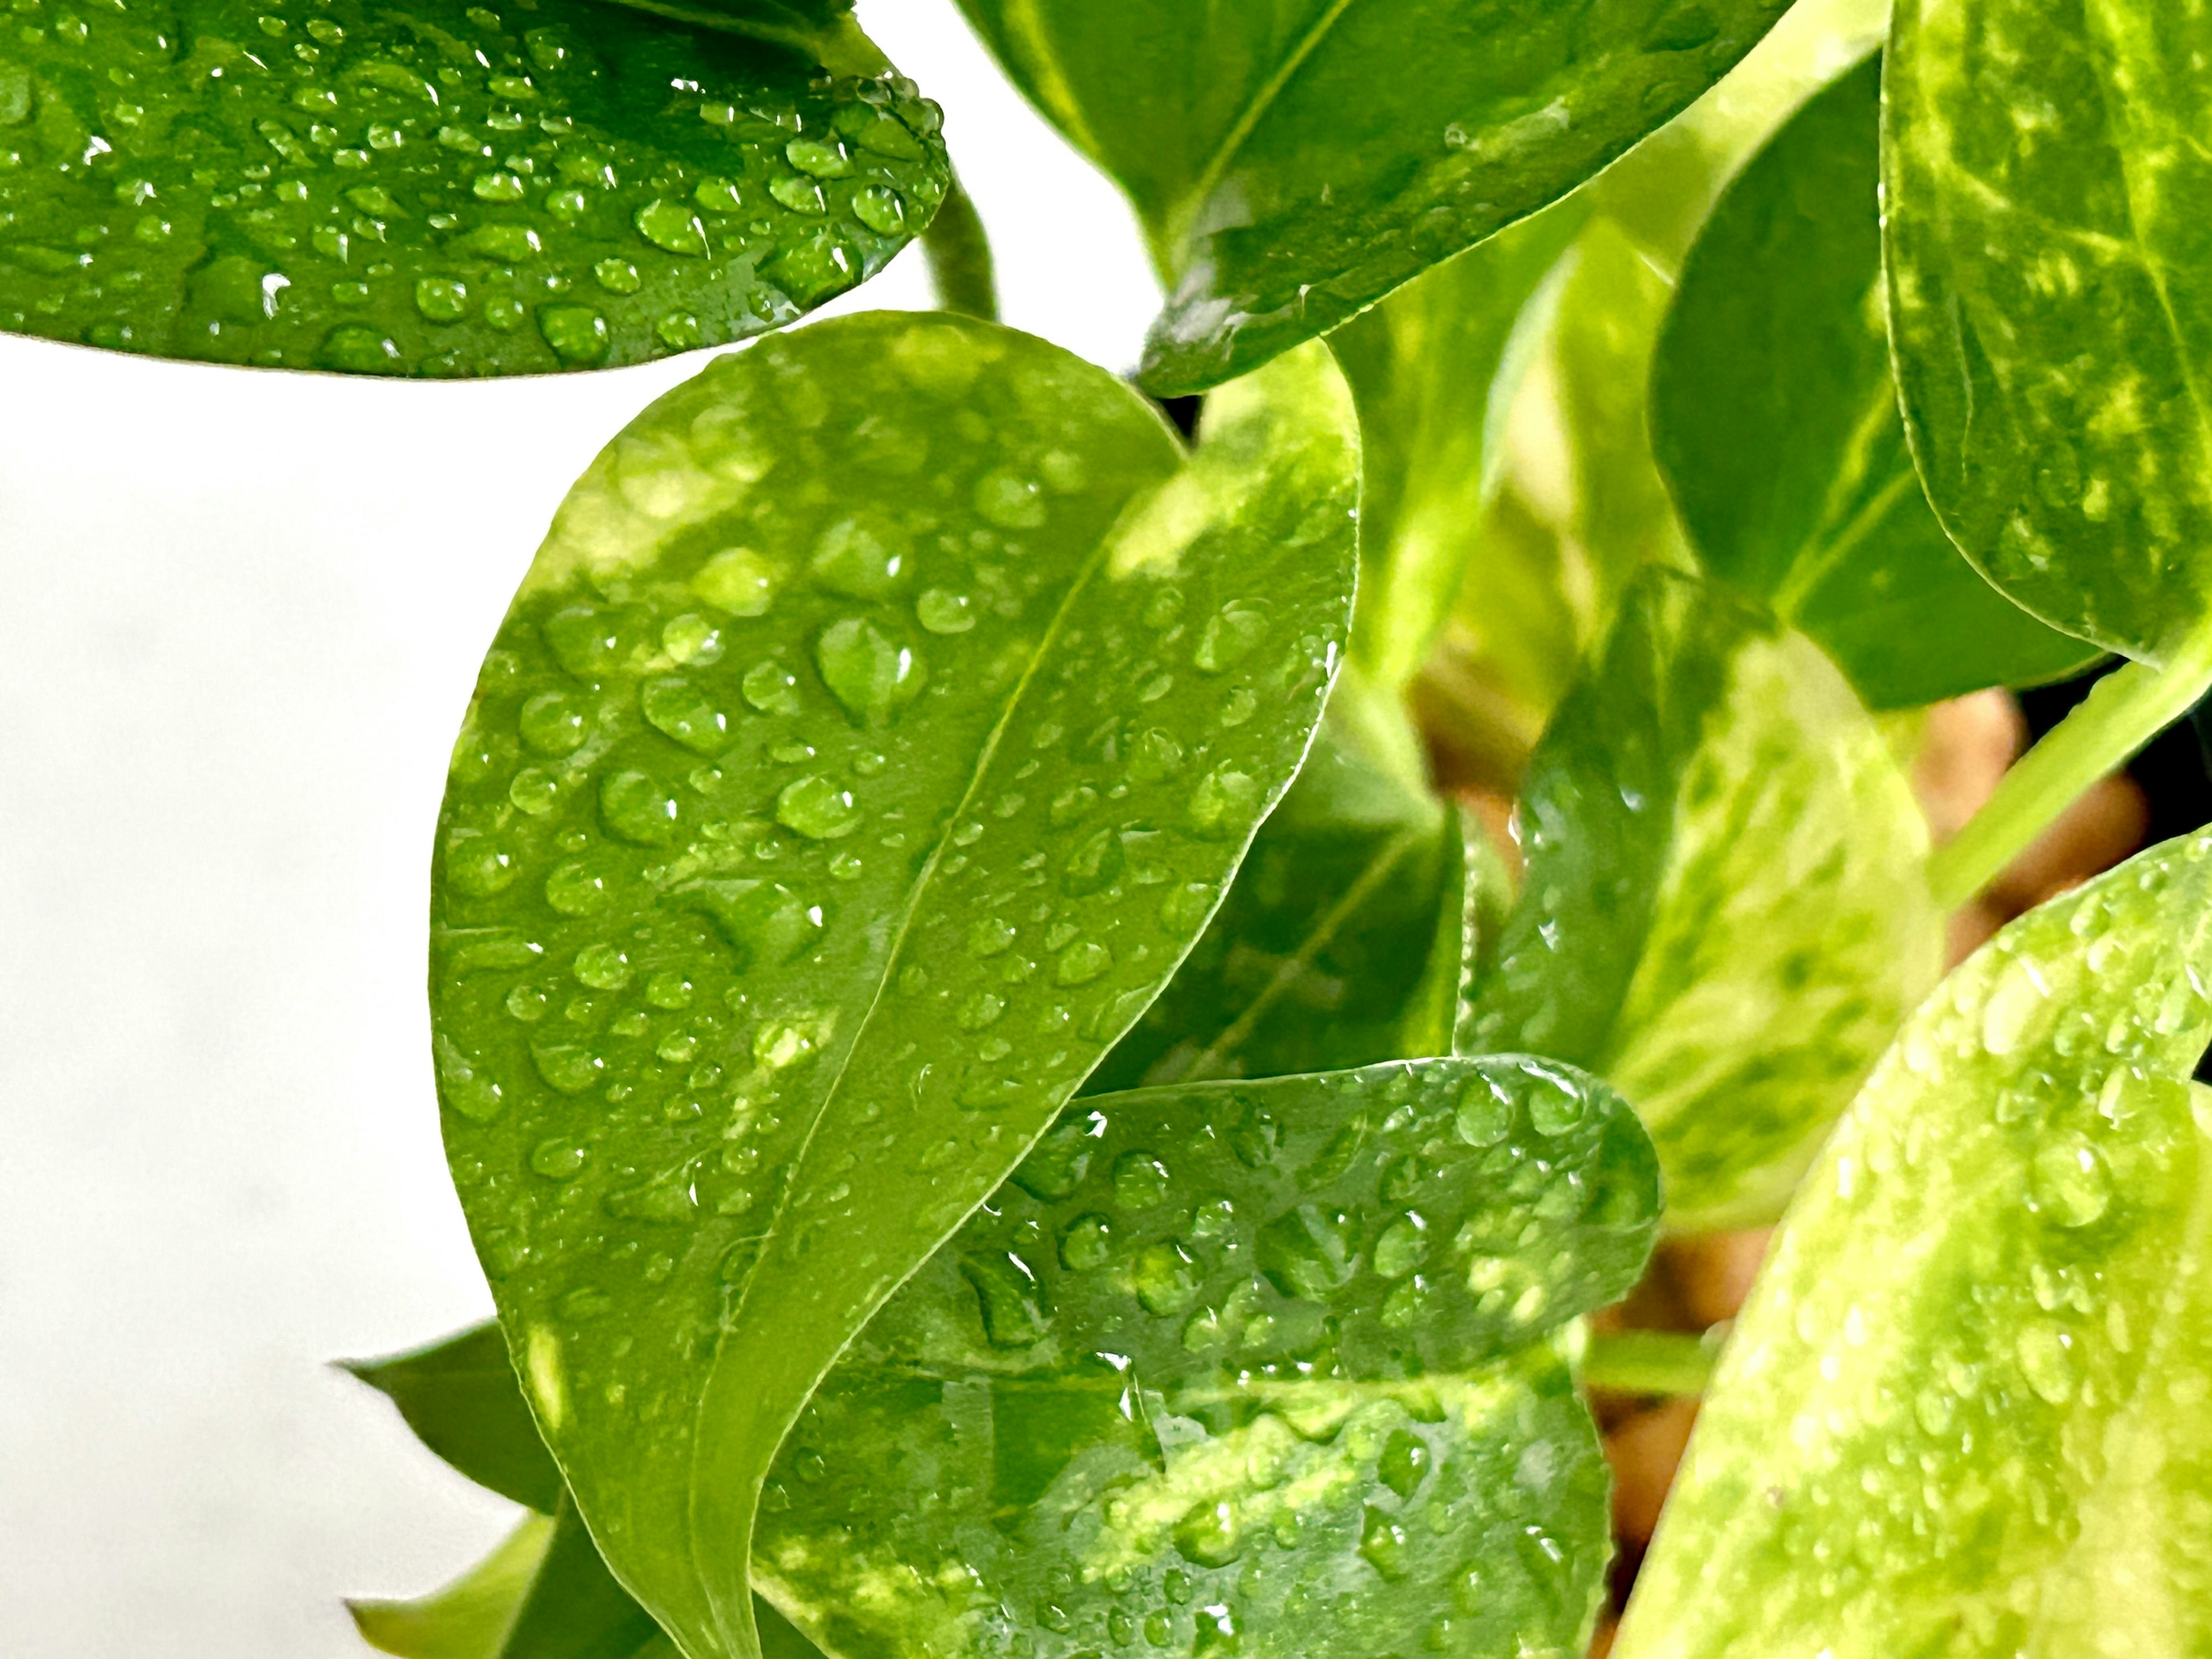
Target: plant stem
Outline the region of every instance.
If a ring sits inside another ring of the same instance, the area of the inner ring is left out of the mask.
[[[1930,890],[1939,907],[1948,911],[1973,898],[2026,849],[2089,787],[2127,762],[2160,731],[2188,711],[2212,685],[2212,624],[2199,623],[2160,668],[2133,661],[2097,683],[2087,696],[2004,775],[1996,790],[1954,839],[1934,854],[1928,868]]]
[[[1589,1385],[1630,1394],[1694,1396],[1702,1395],[1711,1376],[1717,1357],[1712,1332],[1702,1336],[1687,1333],[1644,1330],[1626,1330],[1595,1334],[1589,1337],[1581,1364],[1582,1380]]]
[[[992,252],[981,219],[956,175],[921,240],[940,309],[995,322],[999,315]]]

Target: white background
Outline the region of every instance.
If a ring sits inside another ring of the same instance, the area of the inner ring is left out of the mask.
[[[324,1362],[411,1346],[489,1311],[438,1146],[424,1003],[428,855],[447,755],[483,650],[562,490],[618,426],[704,358],[600,374],[465,386],[398,385],[165,364],[0,336],[0,1654],[9,1659],[309,1659],[362,1654],[339,1597],[418,1593],[456,1571],[505,1530],[509,1511],[422,1452],[382,1401]],[[946,107],[954,156],[995,238],[1006,319],[1119,370],[1131,365],[1157,296],[1121,199],[1017,99],[945,0],[862,0],[862,20],[896,63]],[[918,251],[835,309],[929,305]]]

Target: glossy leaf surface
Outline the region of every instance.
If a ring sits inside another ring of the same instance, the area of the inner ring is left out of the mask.
[[[1884,169],[1892,328],[1915,453],[1932,502],[1960,548],[2010,597],[2053,624],[2112,649],[2155,660],[2206,611],[2212,504],[2204,386],[2212,356],[2212,298],[2201,207],[2212,169],[2197,141],[2209,95],[2201,65],[2212,46],[2212,16],[2183,4],[2051,6],[2016,0],[1932,5],[1910,0],[1896,8],[1887,71]]]
[[[1511,1058],[1387,1065],[1354,1073],[1138,1091],[1078,1102],[988,1206],[896,1294],[819,1390],[781,1455],[765,1504],[755,1569],[773,1598],[838,1656],[982,1656],[1024,1634],[1042,1656],[1069,1656],[1129,1638],[1263,1654],[1368,1655],[1442,1629],[1471,1654],[1565,1650],[1586,1635],[1605,1558],[1605,1480],[1590,1425],[1553,1343],[1561,1323],[1620,1296],[1639,1274],[1657,1223],[1656,1161],[1634,1115],[1604,1087],[1564,1067]]]
[[[1883,319],[1878,203],[1879,58],[1871,58],[1807,104],[1728,189],[1691,252],[1657,351],[1650,410],[1655,449],[1705,569],[1765,603],[1826,648],[1870,706],[1914,707],[1993,684],[2024,684],[2064,676],[2094,658],[2095,648],[2045,627],[2001,595],[1957,552],[1928,505],[1905,444]]]
[[[755,1492],[793,1416],[854,1329],[1007,1171],[1188,951],[1312,735],[1348,619],[1356,459],[1348,397],[1318,346],[1214,399],[1205,445],[1189,463],[1156,414],[1112,377],[1029,337],[976,322],[875,315],[831,323],[722,362],[634,422],[572,491],[494,647],[454,760],[435,872],[433,995],[449,1158],[538,1418],[615,1571],[697,1658],[746,1648],[744,1542]]]
[[[2212,1528],[2204,1499],[2212,1454],[2203,1406],[2212,1343],[2212,1175],[2205,1154],[2212,1095],[2187,1081],[2212,1032],[2212,839],[2172,841],[2019,920],[1962,965],[1899,1035],[1809,1175],[1727,1347],[1617,1650],[1631,1657],[1825,1650],[1845,1659],[1912,1652],[2186,1655],[2212,1644]]]
[[[1526,220],[1420,276],[1330,335],[1328,343],[1353,392],[1362,433],[1362,580],[1350,659],[1378,684],[1402,689],[1425,659],[1457,592],[1474,543],[1474,528],[1489,503],[1501,423],[1521,380],[1505,357],[1527,301],[1583,222],[1578,201]]]
[[[183,10],[129,1],[27,17],[0,51],[0,328],[178,358],[384,374],[511,374],[614,365],[742,337],[787,322],[877,271],[930,219],[949,179],[937,115],[848,23],[767,41],[738,31],[773,22],[765,13],[706,28],[585,0],[553,0],[501,11],[445,0],[396,10],[374,0],[196,0]]]
[[[1669,1226],[1690,1231],[1772,1218],[1832,1120],[1936,974],[1941,933],[1924,886],[1925,827],[1881,733],[1819,650],[1711,585],[1654,568],[1632,587],[1613,629],[1536,751],[1518,810],[1528,868],[1468,1027],[1473,1048],[1546,1053],[1605,1074],[1644,1115],[1667,1170]]]
[[[1346,710],[1348,695],[1364,692],[1349,674],[1339,680],[1328,716],[1296,781],[1255,840],[1221,908],[1166,989],[1083,1085],[1085,1094],[1210,1078],[1283,1076],[1449,1051],[1449,1045],[1407,1047],[1407,1028],[1443,908],[1457,908],[1457,860],[1443,810],[1419,778],[1397,776],[1374,756]]]
[[[1144,382],[1159,394],[1202,390],[1331,328],[1430,267],[1559,198],[1697,97],[1743,55],[1784,8],[1772,0],[1724,0],[1697,5],[1645,0],[1602,8],[1500,0],[1474,7],[1437,0],[1303,0],[1194,6],[1179,0],[962,0],[969,20],[1029,98],[1130,194],[1172,293],[1147,344]]]

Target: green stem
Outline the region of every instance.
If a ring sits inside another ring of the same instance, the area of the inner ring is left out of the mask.
[[[2006,774],[1995,793],[1955,837],[1934,854],[1928,867],[1930,890],[1938,905],[1946,911],[1972,900],[2021,854],[2090,787],[2128,762],[2145,744],[2200,700],[2212,685],[2212,621],[2185,635],[2162,668],[2133,661],[2100,681],[2087,697]]]
[[[997,321],[998,309],[992,252],[985,228],[972,201],[955,175],[936,215],[921,239],[941,310]]]
[[[1627,1394],[1693,1396],[1703,1395],[1716,1364],[1717,1335],[1724,1327],[1703,1335],[1676,1332],[1626,1330],[1595,1334],[1589,1340],[1579,1367],[1584,1384]]]

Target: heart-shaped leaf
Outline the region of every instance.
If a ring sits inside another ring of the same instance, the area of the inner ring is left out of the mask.
[[[930,219],[949,181],[938,115],[849,23],[822,8],[735,7],[721,27],[711,6],[684,24],[591,0],[550,0],[499,10],[447,0],[397,8],[379,0],[196,0],[179,15],[140,5],[96,7],[13,30],[0,49],[0,328],[172,357],[382,374],[505,374],[610,366],[743,337],[782,324],[878,270]]]
[[[755,1569],[773,1598],[838,1656],[984,1656],[1018,1636],[1053,1659],[1132,1639],[1266,1655],[1364,1656],[1408,1647],[1437,1631],[1473,1655],[1566,1650],[1586,1638],[1607,1552],[1602,1462],[1554,1340],[1564,1322],[1620,1296],[1639,1274],[1657,1222],[1656,1160],[1632,1112],[1601,1085],[1565,1067],[1510,1058],[1429,1060],[1249,1084],[1195,1085],[1097,1097],[1073,1105],[1008,1184],[889,1303],[818,1391],[780,1457],[761,1523]]]
[[[2212,1034],[2212,836],[2167,842],[2014,923],[1962,965],[1901,1032],[1809,1174],[1729,1340],[1616,1650],[1625,1659],[1825,1650],[1844,1659],[1912,1653],[2186,1654],[2212,1645],[2212,1437],[2203,1407],[2212,1368],[2212,1094],[2187,1081]]]
[[[1705,569],[1776,611],[1826,648],[1872,707],[1916,706],[1992,684],[2024,684],[2060,677],[2094,659],[2096,649],[2043,626],[1995,590],[1960,556],[1928,506],[1905,442],[1883,319],[1878,207],[1879,58],[1870,58],[1809,102],[1748,166],[1721,200],[1688,258],[1656,356],[1650,413],[1655,448]]]
[[[1643,1114],[1667,1170],[1669,1226],[1692,1231],[1772,1219],[1826,1131],[1938,970],[1942,933],[1924,884],[1925,826],[1882,736],[1818,648],[1712,586],[1655,568],[1632,586],[1614,628],[1534,754],[1519,810],[1528,868],[1467,1032],[1472,1048],[1545,1053],[1605,1074]]]
[[[2203,165],[2195,147],[2207,96],[2201,64],[2212,47],[2212,18],[2185,8],[2055,8],[2030,0],[1902,1],[1895,9],[1886,70],[1883,221],[1892,331],[1912,446],[1932,504],[1961,550],[2005,593],[2054,626],[2137,658],[2160,660],[2206,616],[2212,577],[2212,477],[2204,461],[2212,430],[2203,390],[2212,366],[2212,300],[2201,242]],[[2022,139],[2022,112],[2033,112],[2033,142]]]
[[[1318,346],[1216,398],[1199,453],[1187,460],[1157,413],[1114,378],[1027,336],[969,321],[877,315],[838,321],[725,360],[634,422],[571,492],[493,647],[454,760],[435,874],[434,1003],[449,1158],[542,1425],[614,1570],[696,1657],[749,1650],[746,1544],[755,1495],[792,1419],[854,1330],[997,1183],[1175,970],[1309,744],[1341,647],[1352,581],[1356,452],[1348,396]]]
[[[1452,0],[1306,0],[1193,6],[1182,0],[961,0],[977,31],[1030,99],[1130,195],[1172,295],[1147,343],[1143,380],[1160,394],[1200,391],[1331,328],[1416,275],[1566,193],[1703,93],[1749,49],[1785,8],[1775,0],[1638,0],[1603,9],[1513,0],[1472,9]]]

